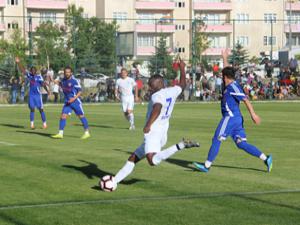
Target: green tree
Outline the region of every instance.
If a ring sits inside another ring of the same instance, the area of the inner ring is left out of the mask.
[[[20,29],[15,29],[7,40],[1,39],[0,42],[0,68],[7,73],[8,76],[13,76],[17,75],[17,71],[16,67],[15,58],[17,55],[23,62],[27,62],[27,57],[26,53],[28,49],[28,47],[26,43],[26,40],[22,37],[22,33]]]
[[[193,22],[194,24],[194,28],[193,32],[195,32],[194,35],[194,53],[193,58],[194,56],[195,63],[202,63],[202,56],[206,49],[207,50],[209,47],[211,42],[208,40],[208,36],[207,33],[204,32],[206,28],[206,26],[203,20],[200,20],[198,19]]]
[[[232,51],[231,55],[229,59],[229,61],[231,64],[242,65],[248,62],[249,54],[248,56],[248,51],[238,42],[235,46],[235,47]]]
[[[163,34],[161,34],[158,41],[158,45],[156,47],[156,51],[154,55],[150,58],[150,63],[149,67],[151,74],[155,74],[158,73],[163,74],[166,79],[174,79],[176,75],[177,74],[173,71],[172,66],[173,59],[169,51],[169,46],[167,46],[167,36]]]
[[[55,70],[59,70],[62,67],[71,63],[70,51],[66,45],[65,34],[64,28],[54,24],[49,21],[39,25],[36,30],[34,40],[35,51],[36,55],[36,60],[39,65],[45,65],[49,70],[50,66]]]

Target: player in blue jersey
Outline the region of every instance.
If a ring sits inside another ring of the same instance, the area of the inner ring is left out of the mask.
[[[28,105],[30,109],[30,123],[31,129],[35,129],[34,120],[35,108],[37,108],[40,112],[43,123],[43,128],[46,129],[47,127],[45,112],[44,112],[42,99],[40,90],[43,86],[48,93],[48,90],[44,82],[43,77],[39,74],[37,74],[37,71],[35,67],[31,67],[29,72],[27,71],[21,63],[19,58],[17,57],[16,56],[15,60],[19,68],[24,75],[28,80],[30,84],[29,96],[28,101]]]
[[[267,156],[263,153],[256,147],[252,145],[247,142],[245,130],[243,124],[243,118],[241,113],[239,107],[240,102],[243,102],[248,110],[252,119],[255,124],[260,124],[261,120],[259,116],[255,112],[250,102],[240,86],[235,80],[235,72],[233,68],[229,66],[228,61],[228,50],[223,53],[224,68],[222,72],[224,87],[223,94],[221,102],[221,110],[223,116],[216,130],[213,138],[211,147],[209,151],[207,159],[204,164],[198,163],[194,163],[197,169],[203,172],[208,172],[213,162],[218,154],[221,143],[223,141],[229,136],[233,139],[235,143],[238,148],[243,150],[249,154],[263,160],[266,165],[269,173],[272,169],[272,155]]]
[[[74,111],[81,121],[83,125],[85,132],[81,138],[82,139],[86,139],[90,137],[88,122],[84,114],[83,108],[82,107],[82,103],[80,99],[81,94],[82,90],[80,84],[77,79],[74,78],[71,67],[66,67],[64,70],[64,77],[61,81],[56,81],[61,87],[63,91],[65,99],[65,103],[63,107],[59,125],[59,133],[51,137],[57,139],[62,139],[63,137],[64,129],[66,125],[66,120],[68,116],[69,115]]]

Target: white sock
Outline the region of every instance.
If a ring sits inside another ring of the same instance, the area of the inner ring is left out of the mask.
[[[263,152],[260,156],[260,159],[264,161],[268,158],[267,157]]]
[[[34,126],[34,121],[32,121],[30,122],[31,126]]]
[[[89,130],[85,130],[85,134],[89,134]]]
[[[63,135],[64,131],[63,130],[59,130],[59,134],[62,135]]]
[[[48,124],[45,122],[42,124],[45,126]]]
[[[124,165],[122,169],[120,169],[118,173],[117,173],[115,177],[115,181],[118,183],[125,179],[129,174],[131,174],[135,166],[135,163],[130,161],[127,161],[125,165]]]
[[[129,121],[131,126],[134,126],[134,115],[135,114],[131,113],[129,115]]]
[[[212,164],[212,162],[211,162],[207,160],[206,159],[205,166],[206,168],[210,168]]]
[[[161,162],[162,161],[167,159],[178,151],[177,145],[174,145],[170,147],[160,152],[159,152],[153,156],[152,161],[154,165],[159,165]]]

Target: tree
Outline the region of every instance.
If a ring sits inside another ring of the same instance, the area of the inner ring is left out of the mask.
[[[55,70],[59,70],[62,66],[63,67],[71,63],[70,51],[66,45],[65,34],[64,28],[58,25],[54,25],[52,22],[48,21],[39,25],[36,30],[34,41],[36,57],[36,60],[39,65],[45,65],[49,70],[50,66]]]
[[[206,28],[206,26],[203,20],[200,20],[198,19],[193,22],[194,30],[193,32],[195,32],[194,35],[194,52],[193,56],[195,61],[195,63],[202,63],[202,56],[206,49],[208,49],[210,45],[210,40],[209,42],[207,33],[204,32]]]
[[[23,62],[27,62],[28,57],[27,59],[26,53],[28,49],[28,47],[26,43],[26,41],[22,36],[21,30],[17,29],[15,29],[11,34],[9,39],[6,40],[2,39],[0,41],[0,59],[1,69],[7,72],[9,76],[13,76],[17,75],[17,71],[16,67],[15,58],[17,55]]]
[[[159,73],[163,74],[166,79],[174,79],[176,75],[172,68],[172,64],[173,60],[171,54],[170,56],[169,48],[167,45],[166,35],[162,34],[161,34],[158,41],[158,46],[156,46],[156,50],[155,54],[151,57],[149,67],[151,74],[155,74]]]
[[[248,56],[248,51],[238,42],[235,46],[235,47],[232,51],[232,53],[229,59],[229,62],[232,64],[238,65],[242,65],[248,62],[249,54]]]

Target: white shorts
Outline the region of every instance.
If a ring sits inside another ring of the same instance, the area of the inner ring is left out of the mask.
[[[162,147],[167,143],[167,134],[168,128],[164,129],[152,131],[151,130],[148,134],[144,134],[144,140],[142,144],[136,149],[135,154],[139,159],[142,159],[146,154],[151,153],[155,153],[160,152]]]
[[[123,112],[128,112],[126,111],[131,110],[131,112],[134,108],[134,98],[133,96],[131,97],[122,98],[121,105],[122,103],[122,108]]]

